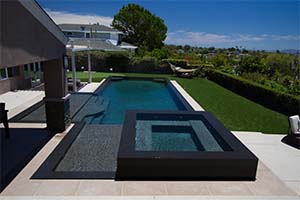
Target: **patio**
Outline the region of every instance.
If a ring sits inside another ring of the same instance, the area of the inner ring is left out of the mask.
[[[3,196],[38,196],[73,195],[77,196],[86,195],[106,195],[113,196],[142,195],[152,196],[163,195],[197,195],[216,196],[220,195],[225,196],[254,196],[258,197],[265,196],[281,196],[298,197],[296,191],[296,186],[293,191],[287,187],[277,176],[282,177],[293,178],[294,187],[300,180],[293,176],[293,172],[288,172],[283,174],[278,172],[278,163],[283,163],[288,161],[297,162],[299,158],[299,151],[290,149],[285,146],[281,146],[281,148],[275,148],[269,149],[269,154],[278,155],[281,151],[281,156],[274,162],[267,161],[268,157],[266,152],[255,147],[255,143],[249,139],[247,144],[245,135],[251,134],[237,132],[234,134],[242,139],[249,147],[252,144],[252,149],[260,159],[257,175],[257,180],[253,182],[237,181],[232,182],[224,181],[193,181],[189,182],[181,181],[164,181],[160,182],[146,181],[125,181],[119,182],[111,180],[31,180],[30,178],[40,165],[53,150],[68,132],[72,126],[70,126],[65,132],[56,134],[32,160],[0,195]],[[271,144],[267,141],[261,140],[261,142],[258,146]],[[286,149],[285,152],[289,153],[289,157],[282,155],[282,149]],[[259,137],[264,137],[261,133],[253,133]],[[292,185],[287,180],[287,184]],[[268,164],[267,167],[264,163]],[[272,171],[268,168],[271,167]],[[276,175],[273,172],[277,173]]]
[[[226,198],[226,196],[234,196],[238,199],[243,197],[265,199],[269,198],[274,199],[274,196],[282,196],[282,198],[293,199],[300,195],[300,176],[298,176],[300,157],[299,151],[280,142],[282,135],[274,135],[251,132],[233,132],[246,146],[258,156],[260,160],[257,173],[257,180],[253,182],[239,181],[230,182],[226,181],[161,181],[157,182],[149,181],[124,181],[120,182],[112,180],[33,180],[29,179],[37,169],[60,142],[73,126],[72,124],[65,132],[56,134],[29,163],[1,194],[1,197],[10,196],[44,196],[69,195],[73,196],[98,195],[126,197],[133,195],[144,195],[150,198],[156,198],[162,195],[191,195],[202,198],[202,197],[211,198],[219,197]],[[11,127],[28,128],[37,126],[37,124],[11,123]],[[188,101],[193,103],[195,107],[200,107],[195,100],[187,94],[183,94]],[[92,85],[87,86],[82,90],[93,92]]]

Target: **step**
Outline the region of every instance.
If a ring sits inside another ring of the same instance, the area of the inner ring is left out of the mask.
[[[216,152],[223,151],[222,147],[220,146],[214,137],[210,132],[202,121],[198,120],[191,120],[190,123],[196,134],[200,142],[206,151],[211,152]]]

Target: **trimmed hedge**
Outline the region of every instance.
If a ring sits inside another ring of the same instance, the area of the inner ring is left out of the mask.
[[[148,56],[142,57],[132,56],[127,52],[113,52],[95,51],[91,51],[91,63],[92,71],[103,72],[120,72],[143,73],[157,73],[168,74],[172,73],[170,67],[159,63],[156,58]],[[81,52],[76,52],[76,71],[88,71],[88,53],[85,51]],[[69,70],[71,70],[71,56],[68,52],[69,66]]]
[[[222,72],[214,70],[207,70],[206,73],[206,77],[211,80],[228,89],[255,102],[260,104],[271,109],[289,116],[294,115],[299,113],[299,99],[291,95],[273,90],[251,81]]]
[[[91,51],[91,61],[92,71],[104,72],[108,72],[112,71],[109,69],[111,69],[115,72],[125,72],[127,67],[129,64],[130,60],[128,52],[111,52],[95,51]],[[76,70],[79,71],[87,71],[88,69],[88,53],[85,51],[81,52],[76,52],[75,56],[76,64]],[[72,55],[68,54],[69,63],[69,68],[71,71],[71,56]]]
[[[127,72],[138,73],[154,73],[156,68],[157,68],[158,64],[157,65],[157,61],[154,57],[150,57],[146,56],[148,57],[133,57],[130,62],[130,64],[127,69]]]
[[[183,59],[163,59],[162,62],[169,62],[173,64],[174,65],[179,66],[177,67],[182,67],[186,68],[188,63],[187,60]]]

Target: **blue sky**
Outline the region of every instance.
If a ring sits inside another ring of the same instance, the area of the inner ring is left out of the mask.
[[[208,46],[223,47],[242,46],[251,49],[264,49],[268,50],[283,49],[300,49],[300,33],[299,20],[300,0],[264,0],[260,1],[256,0],[241,0],[237,1],[231,0],[195,0],[191,1],[187,0],[167,0],[163,1],[153,0],[128,1],[110,0],[37,0],[40,4],[57,23],[80,23],[99,22],[103,24],[109,25],[113,17],[124,4],[131,3],[136,3],[143,6],[164,20],[168,28],[167,38],[165,42],[169,44],[188,44],[194,46]]]

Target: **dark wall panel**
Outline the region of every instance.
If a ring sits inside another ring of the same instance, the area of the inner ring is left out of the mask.
[[[0,67],[14,66],[29,63],[48,60],[58,58],[65,54],[65,46],[51,33],[26,9],[17,1],[11,0],[13,1],[0,1],[0,21],[1,29],[0,52],[1,52]]]

